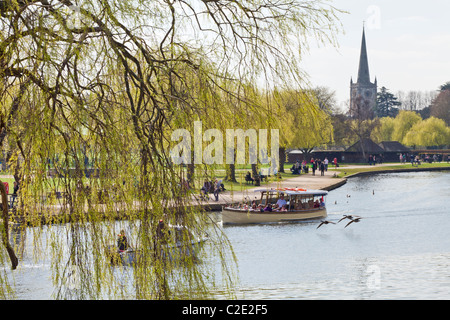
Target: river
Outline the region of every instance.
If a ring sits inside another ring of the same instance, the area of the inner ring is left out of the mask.
[[[318,221],[299,223],[224,227],[224,231],[232,244],[238,260],[239,282],[236,293],[238,299],[346,299],[350,300],[373,299],[450,299],[450,212],[448,203],[450,198],[450,172],[418,172],[413,173],[393,173],[351,178],[344,186],[330,192],[327,198],[328,220],[338,224],[323,225],[317,230]],[[37,264],[32,261],[23,261],[16,275],[14,285],[18,299],[51,299],[54,292],[50,278],[51,272],[48,264]],[[354,223],[345,228],[346,220],[337,223],[345,214],[354,214],[363,217],[359,223]],[[214,258],[206,258],[204,263],[215,262]],[[217,293],[217,300],[222,297]]]
[[[225,231],[232,244],[238,259],[240,282],[237,297],[243,299],[433,299],[450,299],[450,211],[449,207],[450,193],[450,172],[421,172],[417,173],[393,173],[351,178],[344,186],[330,192],[327,198],[328,220],[338,224],[323,225],[318,229],[319,221],[305,223],[225,227]],[[348,220],[337,222],[348,213],[363,217],[359,223],[353,223],[345,228]]]

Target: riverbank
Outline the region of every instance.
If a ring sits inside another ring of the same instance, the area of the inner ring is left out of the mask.
[[[312,190],[322,190],[331,191],[345,184],[349,178],[364,175],[380,174],[384,173],[424,171],[437,171],[450,170],[450,164],[446,163],[426,164],[418,166],[412,167],[411,164],[387,163],[374,166],[364,165],[346,165],[336,168],[330,168],[322,176],[318,170],[314,176],[311,171],[306,174],[296,175],[291,178],[288,174],[284,174],[281,181],[265,183],[261,186],[257,187],[242,188],[238,190],[231,188],[219,194],[219,200],[215,201],[213,194],[209,194],[209,198],[205,200],[199,201],[193,199],[192,204],[193,207],[201,206],[205,211],[221,211],[223,206],[252,200],[259,198],[259,194],[254,190],[270,188],[302,188]],[[46,205],[42,204],[39,209],[42,213],[41,215],[46,222],[53,221],[71,221],[64,204],[50,205]],[[124,211],[118,203],[116,207],[118,220],[123,218]],[[98,214],[101,214],[107,210],[106,205],[97,205]],[[5,180],[14,178],[11,176],[2,175],[0,179]],[[198,199],[200,191],[195,189],[194,193]],[[18,222],[23,219],[15,216],[14,220]],[[137,203],[135,210],[138,210],[139,205]]]
[[[228,205],[254,199],[259,195],[254,191],[263,188],[299,188],[331,191],[345,184],[349,178],[358,176],[389,173],[404,172],[442,171],[450,171],[450,163],[422,164],[414,167],[410,164],[392,163],[369,165],[348,165],[336,168],[330,168],[322,177],[319,170],[313,176],[311,171],[307,174],[303,174],[289,178],[285,178],[278,182],[269,183],[259,187],[249,188],[245,190],[227,190],[219,194],[219,200],[215,202],[213,194],[209,195],[209,199],[201,202],[201,206],[206,210],[211,211],[220,211],[224,205]]]

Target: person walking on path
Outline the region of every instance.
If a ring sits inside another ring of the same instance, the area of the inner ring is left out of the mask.
[[[321,176],[324,176],[325,168],[325,164],[322,162],[320,162],[319,166],[320,168]]]

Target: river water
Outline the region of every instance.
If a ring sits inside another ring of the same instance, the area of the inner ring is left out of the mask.
[[[236,289],[236,298],[241,299],[396,299],[450,299],[450,211],[449,207],[450,193],[450,172],[420,172],[416,173],[393,173],[351,178],[346,185],[330,192],[327,198],[328,220],[338,224],[323,225],[317,230],[318,221],[300,223],[223,227],[224,232],[231,242],[238,260],[239,285]],[[40,264],[30,261],[23,261],[15,277],[15,287],[18,299],[52,299],[54,291],[50,279],[51,273],[49,263]],[[342,215],[353,214],[363,217],[359,223],[354,223],[345,228],[346,220],[337,223]],[[206,257],[204,263],[215,262],[214,257]],[[217,293],[217,300],[222,297]]]
[[[225,231],[232,244],[238,259],[240,281],[237,296],[244,299],[437,299],[450,299],[450,172],[421,172],[417,173],[393,173],[351,178],[346,185],[330,192],[327,198],[328,220],[338,224],[323,225],[318,229],[319,221],[305,223],[225,227]],[[363,217],[359,223],[353,223],[345,228],[348,220],[337,222],[348,213]]]

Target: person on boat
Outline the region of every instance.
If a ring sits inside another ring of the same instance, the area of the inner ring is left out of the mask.
[[[126,235],[124,230],[121,230],[119,236],[118,234],[117,244],[119,251],[124,251],[128,249],[128,243]]]
[[[320,202],[320,206],[321,208],[325,207],[325,203],[323,197],[321,197]]]
[[[272,207],[270,203],[268,204],[267,205],[264,209],[265,212],[271,212],[272,211]]]
[[[315,200],[314,204],[314,208],[319,208],[320,206],[319,200]]]
[[[283,205],[279,211],[282,212],[287,212],[288,210],[287,209],[287,205]]]
[[[284,205],[287,205],[287,203],[285,199],[284,198],[284,194],[281,194],[279,199],[278,200],[276,204],[276,208],[280,208]]]

